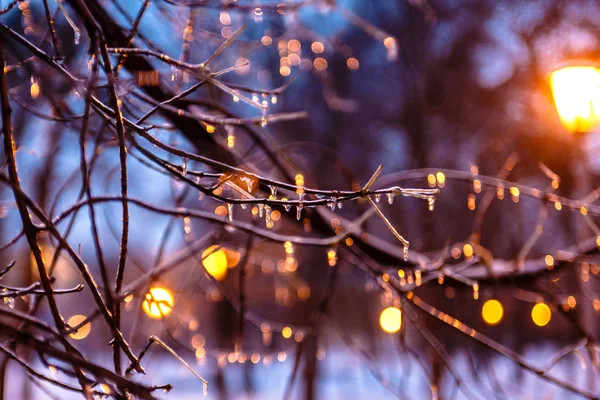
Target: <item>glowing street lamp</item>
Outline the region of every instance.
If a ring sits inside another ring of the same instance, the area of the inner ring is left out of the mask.
[[[550,84],[556,108],[561,122],[566,129],[573,133],[584,133],[592,131],[600,125],[600,70],[594,66],[586,65],[579,66],[569,66],[553,71],[550,75]]]

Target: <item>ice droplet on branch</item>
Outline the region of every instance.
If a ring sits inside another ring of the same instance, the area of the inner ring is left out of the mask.
[[[233,204],[231,203],[227,203],[227,207],[229,220],[231,222],[233,218]]]
[[[429,197],[428,200],[428,205],[429,211],[433,211],[435,206],[435,198],[433,197]]]
[[[387,198],[388,202],[391,206],[392,203],[393,205],[394,195],[393,193],[387,193]]]
[[[277,186],[273,185],[269,185],[269,187],[271,194],[273,197],[274,198],[276,197],[277,193]]]
[[[298,221],[299,221],[301,217],[301,213],[303,206],[304,193],[303,192],[298,194],[299,198],[299,203],[297,206],[297,212],[296,216]]]
[[[328,203],[328,205],[332,212],[333,211],[334,211],[336,206],[337,200],[337,198],[333,197],[332,197]]]
[[[186,157],[182,157],[182,176],[184,176],[184,178],[187,174],[187,165],[188,159]]]
[[[403,250],[403,257],[404,261],[407,261],[408,257],[409,246],[408,245],[404,245]]]

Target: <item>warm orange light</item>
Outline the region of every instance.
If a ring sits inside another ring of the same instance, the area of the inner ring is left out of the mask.
[[[542,327],[548,324],[551,318],[551,311],[549,307],[544,303],[537,303],[533,308],[531,312],[532,319],[534,323],[538,326]]]
[[[485,323],[492,326],[496,325],[500,323],[503,317],[503,306],[499,301],[494,299],[490,299],[484,303],[481,313],[482,313],[482,317]]]
[[[82,326],[75,332],[74,332],[69,335],[72,339],[77,340],[81,340],[87,337],[91,330],[91,324],[88,322]],[[74,315],[67,320],[68,326],[75,327],[87,319],[84,315]]]
[[[215,251],[216,245],[210,247],[203,251],[202,256],[202,264],[208,273],[212,276],[217,280],[221,280],[224,279],[227,273],[228,260],[225,251],[221,248]]]
[[[161,318],[170,314],[174,305],[174,300],[172,294],[166,289],[158,287],[152,287],[146,295],[142,307],[145,312],[149,317],[157,319]]]
[[[570,66],[555,71],[550,74],[550,83],[555,103],[560,120],[565,127],[572,132],[577,133],[589,132],[595,129],[600,123],[600,70],[593,66]]]
[[[287,326],[282,329],[282,336],[287,339],[288,337],[289,339],[292,335],[292,329],[289,327]]]
[[[396,307],[389,307],[384,309],[380,315],[379,321],[382,329],[384,331],[387,333],[395,333],[399,331],[402,323],[401,319],[402,313],[400,309]]]

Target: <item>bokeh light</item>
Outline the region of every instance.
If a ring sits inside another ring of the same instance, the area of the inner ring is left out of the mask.
[[[490,299],[485,302],[482,308],[481,314],[483,319],[486,324],[493,326],[498,325],[501,321],[503,317],[504,312],[503,307],[501,302],[495,299]]]
[[[542,327],[547,325],[551,318],[551,311],[549,307],[544,303],[538,303],[532,308],[531,315],[532,319],[534,323],[538,326]]]
[[[77,340],[81,340],[87,337],[91,330],[91,323],[87,321],[87,323],[80,327],[77,331],[72,333],[69,335],[72,339]],[[72,327],[76,327],[77,326],[86,320],[86,316],[77,314],[79,315],[74,315],[67,320],[67,324]]]
[[[202,256],[202,264],[208,273],[217,280],[223,280],[227,274],[227,270],[228,262],[225,251],[221,248],[214,250],[219,246],[215,245],[210,247],[203,251]]]
[[[399,331],[401,327],[402,323],[402,313],[400,309],[396,307],[388,307],[381,312],[379,320],[382,330],[388,333],[395,333]]]
[[[559,117],[563,125],[570,131],[575,133],[580,132],[588,132],[594,130],[600,123],[600,71],[593,66],[569,66],[552,72],[550,76],[550,83],[555,103]]]
[[[167,316],[170,314],[174,305],[174,299],[171,293],[166,289],[158,287],[152,287],[146,295],[142,305],[144,311],[149,317],[157,319]]]

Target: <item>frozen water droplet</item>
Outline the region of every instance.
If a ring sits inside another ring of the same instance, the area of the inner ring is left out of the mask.
[[[269,206],[265,206],[265,223],[268,225],[271,221],[271,208]]]
[[[391,206],[392,203],[393,205],[394,195],[393,193],[387,193],[387,198],[388,202]]]
[[[204,382],[203,385],[203,396],[205,396],[205,398],[208,394],[208,384]]]
[[[284,207],[285,211],[288,212],[290,211],[291,207],[291,205],[287,204],[285,204]]]
[[[433,197],[429,197],[428,200],[428,205],[429,211],[433,211],[435,206],[435,198]]]
[[[407,261],[408,257],[409,246],[405,245],[403,248],[403,255],[404,261]]]
[[[75,45],[79,45],[81,40],[81,33],[79,29],[74,29],[74,41]]]
[[[186,241],[192,238],[192,232],[191,221],[189,217],[184,217],[184,236]]]
[[[271,98],[271,102],[272,104],[276,104],[278,100],[277,96],[275,95],[274,94]]]
[[[15,303],[14,298],[10,297],[5,297],[3,300],[5,304],[7,304],[10,309],[13,309],[15,305]]]
[[[251,193],[253,189],[254,180],[250,178],[245,176],[239,179],[242,180],[240,181],[246,182],[247,188],[248,193]]]
[[[338,200],[336,197],[331,197],[329,203],[328,201],[328,205],[332,211],[334,211]]]
[[[276,197],[277,193],[277,186],[271,185],[269,185],[269,187],[271,194],[273,197],[274,198]]]
[[[343,205],[343,203],[341,202],[337,202],[337,205],[338,209],[341,209]]]
[[[375,200],[378,204],[380,202],[381,198],[381,194],[377,193],[376,195],[375,193]]]
[[[303,193],[299,193],[299,204],[296,206],[297,210],[296,214],[297,220],[300,220],[301,216],[301,213],[303,206],[304,193],[302,192]]]
[[[187,175],[187,165],[188,159],[186,157],[182,157],[182,172],[181,172],[184,177]]]
[[[241,203],[240,205],[243,210],[245,210],[247,208],[247,204],[245,203]]]
[[[266,127],[268,122],[266,117],[264,116],[262,116],[260,122],[261,127]]]
[[[262,204],[258,204],[259,213],[259,217],[262,218],[264,213],[264,205]]]
[[[252,101],[256,102],[257,104],[259,100],[259,98],[254,92],[252,95]]]
[[[231,222],[233,218],[233,204],[231,203],[227,203],[227,207],[229,220]]]

